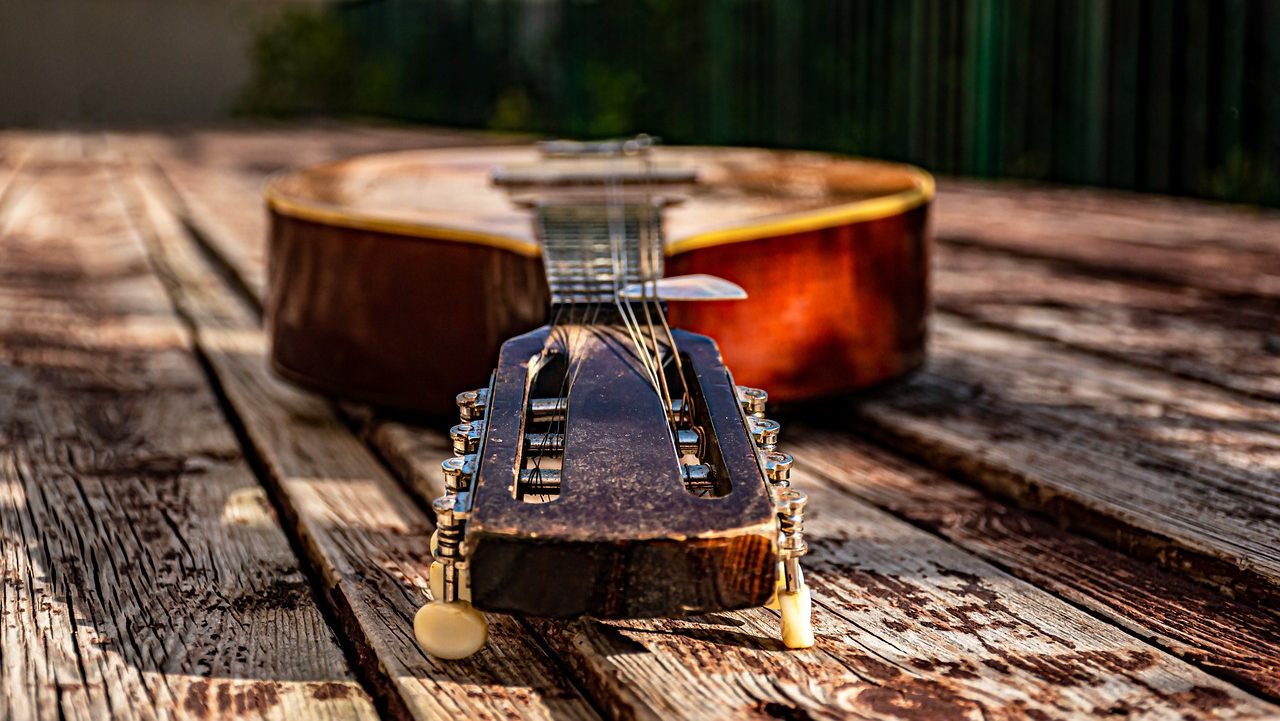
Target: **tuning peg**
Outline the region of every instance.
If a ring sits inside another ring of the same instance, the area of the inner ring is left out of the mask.
[[[762,389],[739,385],[736,388],[739,402],[746,413],[754,417],[763,418],[765,414],[765,410],[768,397],[767,392]]]
[[[454,425],[450,430],[450,435],[453,445],[454,452],[458,457],[476,453],[484,427],[483,419]]]
[[[782,486],[788,486],[790,482],[790,474],[794,459],[791,454],[775,451],[766,452],[764,465],[766,476],[771,484]]]
[[[475,458],[474,454],[450,457],[442,462],[441,466],[445,481],[445,487],[446,493],[455,494],[469,490],[471,485]]]
[[[781,615],[781,634],[785,645],[789,648],[809,648],[815,643],[811,619],[811,598],[809,589],[805,583],[799,559],[808,552],[808,547],[803,535],[804,511],[807,500],[806,494],[793,488],[781,488],[775,495],[775,504],[779,525],[779,556],[782,562],[782,579],[776,594],[776,599]]]
[[[431,569],[430,581],[433,598],[446,601],[469,600],[469,584],[466,575],[466,564],[461,548],[465,534],[468,494],[464,493],[456,494],[448,493],[434,500],[432,508],[436,515],[436,528],[431,537],[431,549],[434,560]]]
[[[483,388],[461,392],[457,395],[456,402],[459,408],[461,420],[465,422],[477,421],[484,418],[487,407],[488,389]]]
[[[748,426],[754,441],[765,452],[775,451],[780,431],[780,424],[774,420],[750,416],[748,420]]]

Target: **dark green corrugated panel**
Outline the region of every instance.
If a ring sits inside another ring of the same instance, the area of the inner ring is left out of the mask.
[[[1280,203],[1280,2],[1259,0],[710,0],[364,0],[327,9],[352,37],[357,90],[347,105],[333,110],[458,125],[515,128],[580,135],[648,131],[678,142],[743,143],[838,150],[911,161],[939,171],[1079,182]]]

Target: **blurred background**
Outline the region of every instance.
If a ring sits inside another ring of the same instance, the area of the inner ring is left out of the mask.
[[[368,119],[591,137],[646,131],[672,142],[824,149],[913,162],[940,173],[1078,183],[1280,206],[1280,2],[1269,0],[711,0],[356,0],[0,0],[0,125],[117,125],[304,116]]]

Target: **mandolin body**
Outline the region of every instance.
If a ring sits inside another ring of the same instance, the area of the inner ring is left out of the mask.
[[[437,414],[451,413],[457,389],[484,385],[505,340],[545,324],[548,292],[529,214],[488,183],[491,168],[532,159],[530,149],[504,147],[417,151],[370,156],[320,166],[277,178],[266,191],[271,222],[267,314],[273,369],[289,379],[324,392],[388,407]],[[745,287],[748,300],[670,303],[672,325],[715,338],[739,383],[768,388],[773,399],[788,402],[856,391],[900,377],[923,362],[928,304],[928,214],[934,186],[928,174],[907,166],[804,153],[733,149],[659,148],[660,157],[692,163],[701,175],[696,191],[666,212],[666,275],[708,273]]]

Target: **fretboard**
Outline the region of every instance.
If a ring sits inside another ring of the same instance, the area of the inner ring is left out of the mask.
[[[544,265],[553,305],[577,305],[599,303],[613,303],[618,290],[629,285],[662,277],[661,210],[655,204],[635,203],[612,205],[602,204],[543,204],[537,208],[538,231],[543,247]]]

